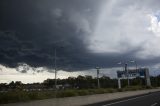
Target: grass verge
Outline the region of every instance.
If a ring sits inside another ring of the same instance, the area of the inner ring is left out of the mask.
[[[98,89],[83,89],[77,90],[79,89],[73,89],[63,90],[57,91],[57,93],[53,92],[55,91],[23,91],[17,90],[5,92],[1,92],[0,95],[0,104],[3,104],[17,102],[24,102],[34,100],[39,100],[43,99],[54,98],[56,93],[56,96],[56,97],[60,98],[65,97],[80,96],[89,95],[98,94],[109,93],[118,92],[129,91],[133,91],[147,89],[151,89],[151,87],[139,86],[128,86],[130,87],[126,87],[121,89],[105,88],[107,89],[102,88]]]

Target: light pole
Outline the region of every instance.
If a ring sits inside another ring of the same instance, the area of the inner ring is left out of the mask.
[[[121,89],[121,80],[118,76],[118,88]],[[123,63],[120,62],[116,64],[120,65]],[[123,72],[123,68],[122,66],[122,70]]]
[[[135,63],[136,67],[136,72],[138,68],[137,65],[137,61],[133,60],[130,60],[131,63]]]
[[[100,67],[96,67],[97,71],[97,87],[100,88],[99,77],[99,71]]]
[[[129,75],[129,73],[127,67],[128,65],[126,61],[125,66],[125,71],[127,74],[127,76],[128,86],[130,86]]]
[[[57,89],[57,48],[55,48],[54,51],[54,55],[55,59],[54,60],[55,72],[55,89]],[[62,48],[63,48],[63,46],[59,47]]]
[[[128,87],[130,85],[129,78],[129,73],[127,67],[128,65],[126,61],[125,63],[125,67],[124,65],[126,75],[127,77]],[[118,63],[119,65],[123,63],[121,62]]]
[[[54,62],[55,66],[55,89],[57,89],[57,49],[56,48],[54,49],[55,55],[55,60]]]

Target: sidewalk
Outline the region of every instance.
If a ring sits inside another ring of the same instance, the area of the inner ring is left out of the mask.
[[[132,96],[144,94],[151,92],[153,92],[160,91],[160,89],[152,89],[148,90],[144,90],[136,91],[118,92],[114,93],[100,94],[84,96],[71,97],[63,98],[58,98],[42,100],[32,101],[31,102],[19,103],[4,104],[0,104],[0,106],[77,106],[90,104],[94,103],[101,102],[105,101],[110,100],[121,98]]]

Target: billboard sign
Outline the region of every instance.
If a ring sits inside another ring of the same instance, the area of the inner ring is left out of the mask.
[[[145,76],[146,68],[141,68],[139,69],[135,70],[137,69],[132,69],[128,70],[128,77],[140,77]],[[127,77],[127,71],[117,71],[117,77],[119,78],[123,78]]]

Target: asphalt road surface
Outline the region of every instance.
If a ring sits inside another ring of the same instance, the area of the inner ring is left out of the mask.
[[[160,106],[160,92],[155,92],[153,93],[149,93],[145,95],[135,96],[133,97],[120,99],[111,101],[102,102],[88,105],[85,106]]]

